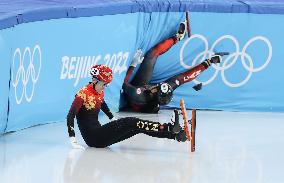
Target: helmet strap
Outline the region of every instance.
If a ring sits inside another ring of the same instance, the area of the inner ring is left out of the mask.
[[[92,78],[92,82],[93,86],[94,87],[98,82],[97,78]]]

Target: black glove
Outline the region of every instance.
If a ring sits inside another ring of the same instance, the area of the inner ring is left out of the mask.
[[[193,87],[194,90],[197,91],[201,90],[202,88],[202,83],[200,83],[194,86]]]

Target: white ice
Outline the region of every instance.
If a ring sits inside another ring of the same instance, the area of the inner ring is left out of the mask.
[[[0,136],[0,183],[58,183],[64,182],[121,183],[227,183],[284,183],[284,113],[254,113],[211,111],[197,111],[197,123],[196,152],[192,153],[189,150],[189,143],[181,143],[171,140],[154,138],[141,134],[105,149],[88,148],[84,151],[75,150],[70,147],[65,122],[39,126]],[[171,111],[163,110],[159,115],[131,113],[118,113],[117,116],[133,116],[162,122],[169,122]],[[79,134],[78,129],[75,130],[80,143],[87,147]]]

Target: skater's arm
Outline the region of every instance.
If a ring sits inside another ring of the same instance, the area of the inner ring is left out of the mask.
[[[103,101],[101,105],[101,110],[107,115],[109,119],[112,119],[114,117],[112,113],[107,105],[105,101]]]
[[[133,73],[134,67],[132,66],[130,66],[127,71],[124,81],[124,84],[128,84],[129,83],[129,79],[132,73]]]
[[[133,93],[135,94],[137,89],[136,87],[129,83],[129,79],[134,69],[134,67],[132,66],[130,66],[127,71],[127,73],[124,80],[123,87],[122,87],[125,93],[133,95]]]
[[[129,88],[136,89],[136,87],[132,86],[129,82],[130,77],[133,72],[135,67],[139,64],[141,64],[144,59],[145,58],[141,55],[143,54],[141,49],[138,49],[135,54],[133,58],[132,62],[129,67],[126,73],[126,75],[124,79],[123,88],[127,87]]]
[[[132,74],[135,67],[139,64],[141,64],[144,59],[145,58],[141,55],[143,54],[141,49],[138,49],[135,54],[133,58],[132,62],[129,67],[126,74],[124,81],[124,84],[128,84],[129,83],[129,79],[131,75]]]
[[[69,137],[75,137],[74,126],[74,119],[80,109],[83,104],[83,99],[77,96],[76,96],[72,104],[67,116],[67,125]]]

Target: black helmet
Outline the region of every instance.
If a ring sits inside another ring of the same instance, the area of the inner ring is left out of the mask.
[[[171,85],[170,85],[167,83],[160,83],[158,87],[158,101],[160,105],[165,105],[169,103],[172,99],[173,95],[173,91]]]

